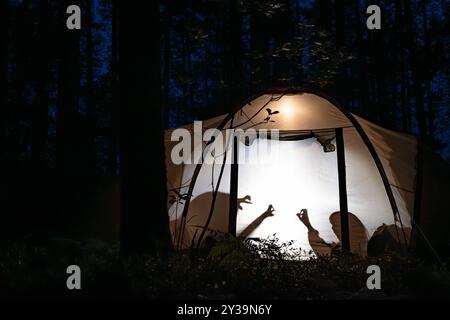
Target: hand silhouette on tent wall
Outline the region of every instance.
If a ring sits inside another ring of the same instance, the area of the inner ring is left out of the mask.
[[[273,212],[276,211],[270,203],[267,210],[260,215],[241,232],[238,236],[238,238],[244,239],[250,236],[261,224],[266,218],[273,216]]]
[[[217,192],[214,208],[209,223],[207,223],[209,210],[204,208],[210,208],[214,194],[213,192],[207,192],[199,195],[192,199],[190,204],[189,214],[186,221],[188,223],[184,229],[182,225],[182,220],[181,216],[170,222],[170,225],[175,243],[181,247],[190,247],[192,243],[196,243],[200,234],[202,229],[206,229],[204,240],[208,238],[209,240],[214,239],[222,239],[228,232],[228,219],[230,195],[227,193]],[[243,210],[243,204],[252,204],[250,195],[245,196],[237,199],[239,210]]]
[[[331,214],[329,219],[332,226],[332,229],[339,240],[339,243],[332,242],[328,243],[320,237],[319,232],[311,224],[309,218],[307,209],[303,209],[296,215],[308,230],[308,240],[312,249],[316,255],[330,255],[335,250],[339,249],[341,246],[340,212],[335,212]],[[353,214],[349,212],[348,216],[349,220],[350,240],[350,251],[365,257],[367,254],[367,246],[368,242],[367,231],[359,219]]]
[[[252,204],[251,200],[251,196],[250,195],[246,195],[246,196],[242,198],[238,198],[237,200],[238,204],[238,208],[239,210],[243,210],[242,206],[241,205],[242,203],[247,204]]]
[[[319,236],[319,232],[311,225],[309,218],[307,209],[302,209],[297,215],[300,221],[304,224],[308,231],[308,240],[310,245],[312,249],[316,255],[330,255],[332,251],[339,244],[333,243],[327,243]]]

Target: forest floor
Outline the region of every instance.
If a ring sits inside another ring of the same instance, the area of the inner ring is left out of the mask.
[[[14,244],[0,250],[0,299],[46,298],[69,299],[113,298],[166,299],[233,299],[248,298],[313,300],[321,299],[450,299],[450,273],[445,265],[436,266],[409,256],[393,254],[378,258],[361,258],[350,255],[336,255],[306,260],[287,259],[281,247],[267,240],[255,253],[255,248],[234,240],[216,244],[210,250],[173,253],[166,257],[136,256],[125,259],[119,257],[118,246],[98,241],[77,242],[73,240],[57,238],[40,245]],[[68,290],[65,283],[70,275],[66,273],[68,265],[78,265],[81,269],[81,290]],[[379,265],[381,272],[381,290],[368,290],[366,283],[369,275],[366,268],[370,265]]]

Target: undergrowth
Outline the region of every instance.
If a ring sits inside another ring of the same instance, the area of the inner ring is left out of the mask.
[[[44,244],[34,245],[16,243],[0,250],[0,299],[36,298],[40,299],[109,298],[190,299],[257,299],[412,299],[450,298],[450,273],[445,265],[433,265],[410,256],[391,254],[375,258],[362,258],[348,254],[336,254],[325,257],[315,257],[310,253],[290,250],[290,243],[280,244],[275,237],[263,240],[243,242],[233,238],[217,243],[207,250],[198,251],[176,252],[166,257],[157,257],[141,255],[127,258],[120,258],[117,245],[94,240],[81,242],[65,239],[53,239]],[[66,289],[66,268],[70,265],[79,265],[82,273],[82,289],[70,291]],[[381,290],[367,290],[366,282],[369,275],[366,271],[369,265],[378,265],[381,269]]]

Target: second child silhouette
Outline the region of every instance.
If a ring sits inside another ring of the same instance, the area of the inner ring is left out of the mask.
[[[336,250],[340,250],[341,246],[341,235],[340,216],[340,212],[335,212],[331,214],[329,219],[332,226],[332,229],[339,240],[338,244],[334,242],[329,243],[322,239],[319,234],[319,231],[312,226],[310,222],[307,209],[303,209],[296,215],[308,230],[308,240],[312,249],[316,255],[329,255]],[[361,221],[353,214],[349,212],[348,216],[349,218],[350,242],[350,251],[363,257],[367,256],[367,250],[368,240],[367,231]]]

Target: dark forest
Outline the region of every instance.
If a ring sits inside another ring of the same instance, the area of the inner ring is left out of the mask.
[[[309,262],[297,262],[281,257],[280,247],[271,240],[262,240],[266,258],[261,258],[249,245],[234,238],[203,248],[181,251],[172,244],[167,207],[173,194],[167,188],[164,131],[232,112],[247,99],[271,88],[308,88],[325,92],[351,112],[382,127],[414,136],[446,166],[450,157],[450,1],[398,0],[385,1],[333,0],[202,0],[198,1],[44,0],[0,0],[0,204],[0,279],[7,286],[0,286],[0,298],[47,297],[96,297],[222,299],[247,297],[302,299],[393,298],[424,298],[432,291],[437,298],[449,297],[450,274],[444,265],[450,249],[450,240],[431,236],[432,247],[424,256],[411,253],[363,258],[341,253]],[[382,265],[385,292],[375,294],[366,288],[366,265]],[[79,264],[86,274],[81,293],[66,290],[66,266]],[[66,9],[74,3],[81,9],[81,29],[68,30]],[[381,7],[381,29],[369,30],[366,25],[368,5]],[[268,281],[274,262],[283,271],[273,277],[267,290],[257,285],[262,278]],[[447,171],[432,177],[449,183]],[[109,291],[109,278],[118,280],[117,288]],[[438,212],[429,218],[436,223],[439,216],[450,212]],[[156,282],[160,268],[169,274]],[[112,227],[109,216],[120,222]],[[448,227],[448,216],[440,225]],[[242,280],[253,284],[244,288]],[[419,274],[420,282],[410,280]]]

